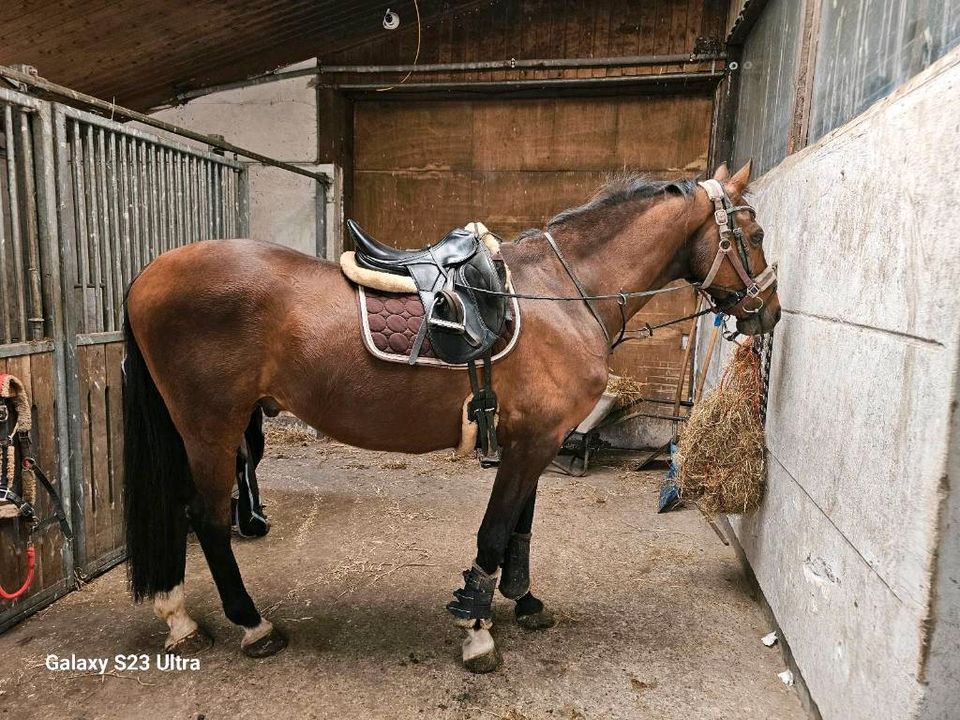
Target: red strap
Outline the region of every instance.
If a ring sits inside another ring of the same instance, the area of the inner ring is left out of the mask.
[[[27,592],[34,578],[36,559],[36,553],[34,545],[30,544],[27,548],[27,576],[22,586],[17,590],[11,593],[8,592],[0,585],[0,598],[7,600],[14,600],[20,597]]]

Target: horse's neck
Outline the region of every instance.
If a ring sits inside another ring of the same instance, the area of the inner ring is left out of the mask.
[[[688,209],[683,210],[684,216],[678,216],[667,207],[669,201],[656,205],[605,232],[602,221],[593,226],[580,222],[557,226],[551,230],[567,260],[589,295],[602,295],[658,289],[687,274],[687,243],[696,226],[686,216]],[[619,332],[622,322],[619,306],[616,300],[603,300],[594,304],[612,339]],[[649,301],[650,297],[628,299],[624,314],[628,320]]]

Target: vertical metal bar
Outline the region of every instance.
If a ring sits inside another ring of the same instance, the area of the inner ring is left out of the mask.
[[[27,260],[27,274],[29,286],[30,310],[28,320],[31,339],[38,340],[44,337],[44,312],[41,283],[39,248],[39,222],[37,206],[36,167],[34,162],[33,141],[29,116],[25,113],[20,113],[20,132],[23,161],[25,219]]]
[[[173,228],[174,214],[173,210],[174,204],[174,194],[171,179],[172,152],[168,149],[164,149],[164,154],[163,175],[165,200],[164,205],[166,216],[165,228],[166,240],[165,249],[168,250],[174,247],[175,240],[173,232]]]
[[[170,247],[180,247],[180,183],[177,182],[177,172],[179,165],[180,153],[171,150],[169,160],[169,166],[166,173],[170,176]]]
[[[159,255],[169,249],[168,240],[167,184],[166,177],[166,149],[162,147],[157,147],[157,178],[159,194],[158,194],[159,244]]]
[[[211,166],[214,172],[215,200],[215,214],[216,222],[215,233],[216,237],[220,238],[224,237],[223,224],[223,192],[222,185],[223,173],[222,175],[223,166],[218,163]]]
[[[134,251],[135,245],[133,238],[134,227],[133,220],[133,179],[130,172],[129,152],[132,148],[132,139],[122,135],[119,140],[120,144],[120,151],[123,221],[124,263],[124,280],[125,288],[131,282],[137,267],[137,259]]]
[[[239,174],[238,193],[238,204],[239,232],[240,236],[246,238],[250,236],[249,210],[249,165],[245,163]]]
[[[141,255],[143,266],[151,261],[153,256],[150,252],[150,232],[149,199],[150,194],[148,176],[148,162],[147,145],[142,140],[138,144],[138,172],[140,179],[140,186],[141,248]]]
[[[184,200],[185,244],[194,241],[193,216],[192,187],[192,156],[188,155],[184,157]]]
[[[225,209],[228,219],[228,227],[229,237],[233,238],[237,237],[235,206],[235,195],[236,187],[235,183],[236,179],[234,168],[229,168],[227,175],[227,192],[225,198]]]
[[[93,129],[92,125],[86,125],[84,155],[85,189],[88,213],[89,242],[87,247],[92,293],[94,304],[93,328],[87,327],[87,332],[103,330],[104,325],[100,254],[100,227],[98,193],[96,181],[95,163],[96,163]]]
[[[101,327],[103,331],[115,330],[114,284],[112,254],[114,240],[112,226],[112,206],[108,183],[108,174],[107,170],[108,158],[106,147],[106,133],[101,127],[97,133],[97,155],[98,189],[100,200],[102,233],[100,238],[101,270],[101,278],[104,300],[104,321]]]
[[[177,247],[176,228],[176,192],[173,169],[175,158],[175,152],[168,150],[166,154],[166,160],[165,173],[167,185],[168,231],[168,250]]]
[[[12,337],[10,326],[10,299],[7,290],[9,280],[7,264],[7,242],[5,226],[4,199],[2,189],[0,187],[0,283],[3,287],[0,290],[0,327],[3,331],[0,335],[0,344],[12,342]],[[6,122],[6,115],[4,111],[4,122]]]
[[[130,163],[128,167],[130,178],[130,216],[132,232],[131,241],[131,280],[145,264],[141,254],[142,240],[140,217],[140,168],[138,152],[138,141],[130,137],[128,156]]]
[[[79,303],[81,314],[73,332],[85,332],[88,314],[87,305],[87,288],[89,284],[89,273],[86,250],[88,239],[83,167],[84,156],[80,134],[79,122],[71,119],[72,133],[72,150],[71,157],[73,169],[73,185],[75,213],[74,252],[77,260],[71,264],[79,269],[75,280],[79,287]],[[61,193],[61,202],[66,194]],[[64,117],[65,127],[68,120]]]
[[[17,158],[13,125],[13,113],[10,105],[6,105],[4,109],[8,180],[8,191],[10,208],[11,228],[11,240],[13,248],[13,264],[17,303],[16,311],[18,331],[17,337],[21,342],[26,341],[26,303],[23,278],[25,268],[23,263],[20,218],[20,207],[18,193]]]
[[[218,237],[217,218],[217,167],[215,163],[211,161],[208,165],[209,178],[210,216],[211,237],[215,238]]]
[[[165,213],[164,231],[165,233],[165,251],[174,247],[174,239],[172,230],[173,222],[173,190],[171,186],[171,174],[170,170],[172,159],[170,150],[164,147],[163,154],[163,186],[164,200],[163,205]]]
[[[176,151],[173,156],[174,200],[174,225],[176,242],[176,246],[179,247],[183,245],[183,230],[182,226],[183,212],[182,185],[182,154]]]
[[[206,177],[206,161],[200,159],[199,165],[200,207],[200,219],[201,223],[200,234],[200,239],[207,239],[210,237],[208,227],[208,195]]]
[[[211,238],[215,237],[215,205],[214,174],[212,162],[208,161],[205,164],[205,177],[207,186],[206,195],[206,203],[208,210],[207,237]]]
[[[195,157],[191,159],[191,182],[192,204],[192,241],[195,242],[202,239],[201,226],[201,199],[199,178],[200,168],[199,160]]]
[[[112,287],[113,291],[111,301],[113,308],[113,329],[117,330],[122,327],[122,313],[124,281],[123,268],[123,243],[121,227],[120,204],[120,185],[118,175],[117,134],[111,131],[108,135],[109,142],[108,146],[110,178],[110,201],[112,209],[111,217],[112,221],[108,255],[111,259],[109,266],[113,282]]]
[[[149,164],[148,175],[150,183],[150,218],[151,222],[150,243],[150,255],[151,259],[157,257],[160,253],[159,243],[160,239],[160,234],[158,224],[158,209],[159,195],[157,175],[158,175],[157,154],[157,149],[155,145],[150,145],[149,150]]]
[[[327,219],[328,197],[328,184],[317,182],[315,191],[316,197],[316,236],[315,241],[316,245],[315,250],[317,257],[326,258],[327,252]]]
[[[74,509],[71,464],[80,453],[71,453],[71,439],[80,436],[71,434],[68,400],[71,382],[76,382],[75,344],[77,303],[73,301],[77,278],[76,255],[67,238],[59,233],[69,225],[65,213],[68,196],[77,192],[71,181],[70,160],[66,119],[60,105],[54,105],[41,116],[38,154],[43,170],[38,199],[42,208],[40,223],[42,243],[41,262],[45,279],[44,288],[47,298],[50,317],[50,332],[54,341],[55,393],[55,414],[59,485],[62,499],[67,512],[72,514]],[[74,553],[76,546],[65,540],[62,549],[65,583],[68,588],[74,577]],[[73,528],[78,528],[77,515],[73,514]]]
[[[155,256],[152,249],[152,197],[153,189],[151,174],[151,146],[145,142],[141,145],[142,163],[141,171],[142,175],[141,191],[142,195],[142,215],[144,231],[143,246],[144,262],[149,263]]]

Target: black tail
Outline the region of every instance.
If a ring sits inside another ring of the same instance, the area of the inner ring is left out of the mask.
[[[124,495],[128,573],[134,599],[138,602],[156,593],[168,591],[183,581],[188,523],[186,508],[193,493],[193,484],[183,441],[155,384],[130,327],[129,318],[125,316],[126,359],[124,363]]]

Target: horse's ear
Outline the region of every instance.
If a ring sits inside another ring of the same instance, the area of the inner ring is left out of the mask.
[[[752,159],[747,161],[745,165],[732,176],[726,183],[729,194],[738,198],[741,198],[749,183],[752,167]]]
[[[717,169],[713,177],[713,179],[717,180],[722,183],[727,181],[730,176],[727,164],[724,161]]]

